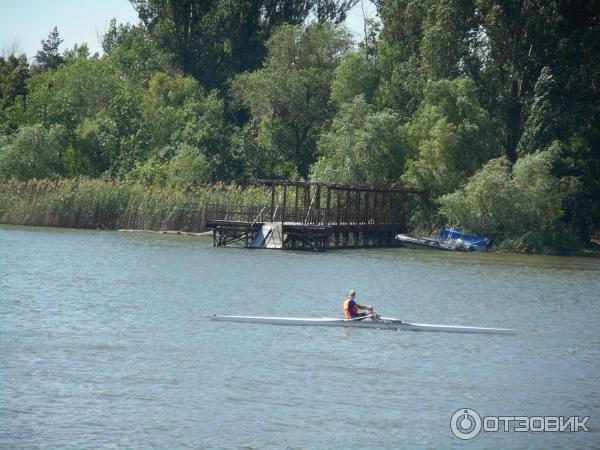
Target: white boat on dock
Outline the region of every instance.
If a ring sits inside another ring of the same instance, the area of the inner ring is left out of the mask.
[[[503,328],[493,328],[451,325],[442,325],[405,322],[395,318],[391,318],[381,317],[377,319],[371,316],[357,319],[323,318],[272,317],[264,316],[243,316],[213,315],[208,318],[215,321],[243,323],[266,324],[292,326],[310,326],[343,327],[386,329],[414,331],[444,332],[467,333],[515,334],[514,330]]]

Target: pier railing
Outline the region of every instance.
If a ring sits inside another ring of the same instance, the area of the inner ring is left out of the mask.
[[[310,208],[306,209],[293,207],[285,207],[276,206],[273,210],[267,205],[243,205],[205,204],[205,222],[212,222],[220,221],[229,222],[239,222],[249,224],[272,222],[281,222],[311,226],[384,225],[404,223],[401,211],[390,208],[362,208],[358,209],[344,208],[340,209],[330,208]]]

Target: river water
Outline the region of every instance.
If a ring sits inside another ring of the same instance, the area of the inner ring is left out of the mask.
[[[517,255],[444,253],[402,249],[369,249],[312,253],[214,248],[210,238],[2,226],[0,232],[0,448],[10,448],[438,448],[599,448],[600,392],[600,259]],[[358,303],[372,303],[381,314],[420,322],[515,328],[519,333],[513,336],[279,326],[210,322],[204,316],[213,314],[301,316],[338,316],[347,290],[356,289]],[[471,408],[483,416],[589,416],[587,432],[481,432],[473,441],[463,441],[451,434],[450,416],[460,408]]]

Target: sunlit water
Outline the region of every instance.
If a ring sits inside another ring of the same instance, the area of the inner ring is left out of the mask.
[[[294,252],[213,248],[210,238],[32,228],[1,227],[0,236],[0,448],[68,447],[189,448],[223,447],[280,448],[534,448],[598,447],[600,343],[600,259],[567,258],[488,254],[467,254],[395,249],[332,251],[321,254]],[[520,331],[516,336],[404,332],[379,330],[296,327],[211,322],[203,318],[209,314],[304,316],[340,316],[342,299],[350,288],[357,290],[359,302],[372,303],[381,314],[420,322],[509,327]],[[483,416],[564,415],[590,416],[588,433],[482,433],[472,441],[463,442],[451,434],[450,418],[457,409],[471,407]]]

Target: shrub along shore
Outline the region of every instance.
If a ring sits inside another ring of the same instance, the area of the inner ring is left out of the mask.
[[[176,230],[191,232],[203,232],[203,207],[205,203],[242,204],[268,204],[269,194],[264,188],[256,187],[243,188],[235,184],[218,184],[199,187],[190,185],[182,188],[161,187],[93,179],[81,178],[79,179],[65,179],[54,181],[46,179],[39,180],[35,179],[24,182],[12,181],[0,185],[0,222],[5,224],[94,229],[99,228],[115,230],[120,229],[132,229],[157,231]]]

